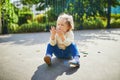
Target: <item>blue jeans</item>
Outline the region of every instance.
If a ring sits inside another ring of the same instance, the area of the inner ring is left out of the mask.
[[[76,45],[77,44],[72,43],[68,46],[67,46],[65,50],[59,49],[57,45],[53,46],[49,44],[47,45],[46,56],[47,54],[52,56],[54,54],[57,58],[68,59],[72,57],[73,59],[75,56],[79,56],[80,57],[78,49]]]

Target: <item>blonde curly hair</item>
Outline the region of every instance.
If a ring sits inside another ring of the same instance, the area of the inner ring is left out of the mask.
[[[63,19],[65,19],[67,24],[68,24],[70,28],[68,29],[70,30],[74,29],[74,27],[73,16],[68,14],[62,13],[64,14],[60,14],[58,17],[57,21],[58,23],[58,20]]]

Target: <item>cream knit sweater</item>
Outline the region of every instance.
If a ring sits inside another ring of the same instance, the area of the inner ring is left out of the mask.
[[[73,31],[70,31],[66,32],[65,36],[65,40],[63,42],[62,40],[56,33],[55,38],[56,39],[52,40],[51,37],[49,41],[52,46],[55,46],[57,43],[57,47],[58,45],[59,49],[61,49],[65,50],[67,46],[69,46],[73,41],[74,43],[74,36]]]

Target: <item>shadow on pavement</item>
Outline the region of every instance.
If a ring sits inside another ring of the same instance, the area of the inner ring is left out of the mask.
[[[5,43],[10,42],[12,44],[25,45],[31,45],[38,44],[47,43],[48,42],[50,33],[46,32],[42,32],[40,33],[33,33],[19,34],[12,34],[4,35],[0,35],[0,43]]]
[[[55,58],[54,60],[53,58],[53,64],[50,66],[48,66],[45,64],[40,65],[35,72],[31,79],[32,80],[56,80],[56,78],[63,75],[63,74],[70,75],[71,75],[76,72],[79,68],[71,68],[67,66],[65,66],[64,61],[65,60],[60,60]]]

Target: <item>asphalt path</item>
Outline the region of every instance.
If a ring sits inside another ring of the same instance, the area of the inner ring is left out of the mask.
[[[19,34],[14,34],[0,35],[0,80],[120,80],[120,29],[108,29],[106,30],[86,30],[74,31],[75,39],[75,43],[76,43],[81,54],[80,63],[80,68],[72,68],[65,64],[66,60],[62,60],[58,59],[53,56],[52,62],[52,66],[50,67],[49,67],[44,63],[43,58],[45,54],[46,46],[48,44],[50,33],[48,32],[33,33]]]

